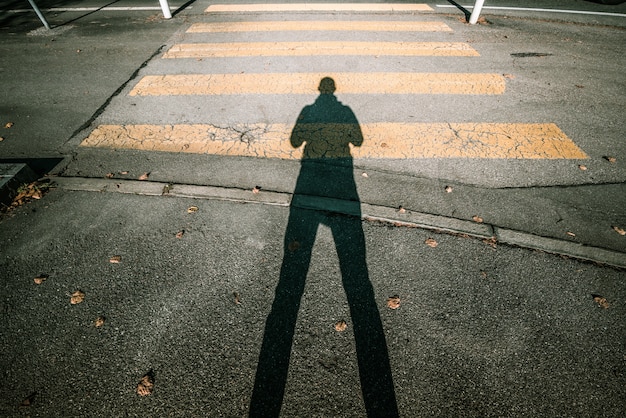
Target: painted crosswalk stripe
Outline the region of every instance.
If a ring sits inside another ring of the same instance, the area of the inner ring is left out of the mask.
[[[502,123],[372,123],[351,126],[362,130],[364,140],[361,147],[353,147],[351,153],[354,158],[403,159],[435,158],[496,159],[587,159],[587,155],[579,148],[553,123],[526,124]],[[100,125],[80,145],[89,147],[219,155],[290,159],[302,159],[302,147],[295,149],[290,145],[289,136],[295,126],[284,124],[251,124],[219,127],[207,124],[191,124],[187,125]],[[347,125],[333,124],[308,124],[311,140],[325,140],[331,142],[334,134],[345,131]],[[332,143],[322,148],[326,155],[332,155]]]
[[[245,74],[192,74],[170,75],[145,75],[130,92],[129,96],[197,95],[267,94],[317,94],[320,80],[328,76],[336,82],[337,93],[348,94],[475,94],[491,95],[504,93],[506,86],[504,76],[497,74],[469,73],[276,73]]]
[[[453,30],[443,22],[415,21],[255,21],[248,21],[244,22],[205,22],[192,24],[186,33],[218,33],[241,32],[264,32],[287,31],[368,31],[391,32],[449,32]]]
[[[187,43],[174,45],[164,54],[162,58],[214,58],[252,56],[260,57],[275,56],[353,56],[357,55],[362,56],[479,56],[478,52],[466,43],[458,42],[354,42],[326,41],[324,42],[252,42],[230,43]]]
[[[389,3],[385,4],[373,3],[297,3],[293,4],[217,4],[211,5],[204,11],[207,13],[230,12],[287,12],[294,11],[298,12],[303,11],[328,11],[332,12],[337,11],[397,12],[417,12],[434,11],[431,7],[425,4],[419,4]]]

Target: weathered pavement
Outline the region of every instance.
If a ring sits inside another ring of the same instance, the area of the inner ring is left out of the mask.
[[[264,342],[271,339],[265,328],[287,255],[308,253],[306,240],[286,240],[289,217],[302,212],[322,221],[314,246],[294,336],[282,413],[286,416],[365,416],[367,385],[358,379],[367,374],[357,355],[384,353],[359,344],[359,304],[345,298],[354,269],[339,266],[344,240],[352,240],[354,257],[365,257],[375,303],[366,313],[380,317],[394,390],[399,416],[502,415],[619,415],[623,409],[625,369],[623,271],[605,266],[625,266],[625,238],[612,228],[626,225],[622,59],[623,28],[616,17],[576,16],[549,22],[553,15],[485,13],[492,25],[465,26],[458,11],[431,6],[434,11],[405,14],[378,12],[207,15],[202,1],[169,22],[150,12],[58,14],[60,23],[81,17],[44,35],[31,20],[32,32],[3,33],[4,74],[11,80],[2,112],[4,130],[0,150],[4,159],[27,161],[41,174],[50,170],[58,187],[39,201],[19,209],[1,222],[3,384],[1,415],[68,416],[164,415],[247,416]],[[301,167],[299,159],[253,158],[244,152],[281,152],[264,143],[267,132],[288,141],[300,110],[316,100],[321,75],[334,77],[339,100],[353,110],[364,135],[363,147],[354,148],[354,167],[331,164],[324,173],[343,173],[354,179],[360,202],[357,207],[327,191],[291,202]],[[280,57],[163,58],[172,48],[185,43],[283,42],[293,35],[300,42],[396,42],[452,42],[452,51],[477,51],[477,56],[404,57],[376,55],[350,58]],[[188,31],[195,24],[256,21],[421,22],[450,30],[397,33],[354,29],[349,33],[287,30],[204,34]],[[246,86],[247,91],[137,94],[148,76],[191,75],[236,77],[224,86]],[[410,81],[395,87],[367,81],[369,76],[440,73],[494,75],[485,93],[440,90],[468,85],[438,78],[420,79],[431,91],[407,92]],[[485,136],[496,125],[508,136],[534,124],[556,127],[556,137],[573,153],[545,158],[548,149],[533,141],[523,152]],[[415,126],[409,139],[426,132],[425,141],[452,133],[445,146],[407,147],[408,159],[389,156],[407,141],[391,142]],[[228,151],[195,150],[192,126],[209,124]],[[277,94],[282,82],[261,77],[313,73],[314,84]],[[144,399],[133,393],[140,378],[151,369],[155,378],[155,393]],[[126,149],[120,133],[141,125],[141,147]],[[362,216],[363,246],[349,218],[333,213]],[[159,127],[183,127],[180,143],[174,135],[164,141]],[[529,250],[533,248],[603,263],[605,267]],[[87,142],[96,132],[105,132],[98,140],[113,141],[113,150]],[[70,305],[70,294],[80,288],[87,296],[82,304]],[[575,2],[578,6],[624,13],[622,8]],[[399,295],[400,309],[388,309],[387,297]],[[47,62],[45,72],[32,63],[43,55]],[[334,323],[345,319],[347,331],[335,332]],[[49,278],[39,286],[31,281],[42,272]],[[385,375],[384,365],[375,365],[372,375]],[[103,328],[92,325],[98,315],[106,318]],[[241,83],[248,73],[262,82]],[[343,223],[351,227],[331,235]],[[19,407],[32,394],[31,406]],[[378,128],[387,136],[376,141]],[[121,264],[108,261],[120,254]]]

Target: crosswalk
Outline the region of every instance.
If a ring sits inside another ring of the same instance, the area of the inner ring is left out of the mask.
[[[271,71],[247,71],[213,72],[211,64],[228,59],[260,59],[270,57],[274,59],[309,60],[318,57],[331,65],[351,57],[356,58],[438,59],[481,60],[480,52],[467,43],[442,40],[454,31],[445,23],[420,18],[432,10],[425,4],[309,4],[258,4],[210,5],[205,12],[206,21],[193,23],[185,32],[183,41],[169,47],[150,71],[142,75],[127,93],[126,100],[155,101],[153,106],[163,106],[164,100],[197,97],[218,99],[228,97],[275,97],[279,95],[316,95],[320,80],[328,76],[336,82],[337,93],[357,98],[384,95],[416,96],[418,102],[433,96],[475,96],[494,97],[505,95],[507,79],[502,73],[434,72],[397,71],[393,68],[369,71],[306,72],[273,65]],[[453,115],[442,115],[441,119],[426,122],[388,121],[362,122],[363,146],[352,151],[355,158],[411,159],[426,158],[511,159],[585,159],[586,155],[558,126],[551,122],[521,123],[505,120],[498,122],[456,122]],[[191,121],[165,120],[158,124],[124,121],[99,124],[80,145],[84,147],[126,149],[266,158],[300,159],[303,151],[290,147],[289,136],[294,127],[293,113],[280,120],[215,122],[209,112],[204,119]],[[276,12],[371,12],[375,18],[366,20],[324,19],[276,19]],[[350,33],[351,37],[363,35],[362,40],[327,40],[328,33]],[[388,17],[410,12],[413,19],[399,20]],[[307,33],[308,40],[293,41],[297,33]],[[381,32],[393,36],[394,40],[377,40]],[[419,34],[430,34],[430,39],[414,41]],[[256,39],[273,35],[277,35],[276,40]],[[332,126],[324,126],[319,131],[328,133]],[[204,63],[201,67],[192,65],[193,61]],[[441,39],[432,40],[440,33]]]

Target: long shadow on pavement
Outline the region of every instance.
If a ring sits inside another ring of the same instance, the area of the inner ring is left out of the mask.
[[[353,324],[362,393],[368,417],[398,417],[398,411],[385,337],[366,263],[366,250],[360,215],[360,203],[353,175],[353,163],[349,145],[362,146],[363,138],[359,124],[352,110],[336,99],[334,79],[326,77],[320,81],[320,94],[314,104],[306,106],[300,114],[290,139],[294,148],[304,147],[300,173],[297,180],[284,239],[284,253],[280,276],[271,310],[267,318],[250,407],[250,417],[278,417],[282,406],[296,322],[318,228],[320,224],[328,226],[332,232],[339,260],[343,286],[348,300]],[[298,204],[298,199],[306,195],[336,198],[351,202],[354,216],[302,209]]]

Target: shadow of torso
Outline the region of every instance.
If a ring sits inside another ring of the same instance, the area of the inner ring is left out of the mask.
[[[359,199],[353,173],[353,161],[351,153],[351,146],[361,146],[363,142],[363,136],[358,122],[350,107],[343,105],[333,94],[327,93],[319,96],[314,103],[304,108],[300,114],[290,139],[292,147],[297,148],[305,144],[301,164],[301,168],[297,181],[294,194],[294,200],[299,195],[318,196],[352,201],[358,203]]]

